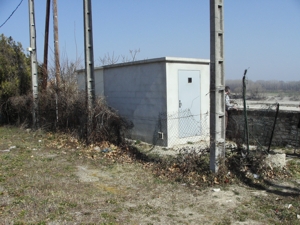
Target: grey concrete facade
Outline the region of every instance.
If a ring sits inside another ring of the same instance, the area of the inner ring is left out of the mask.
[[[178,115],[180,98],[178,90],[179,86],[179,71],[198,71],[200,75],[195,85],[199,90],[200,95],[193,99],[193,104],[198,103],[200,112],[195,115],[199,121],[204,121],[200,124],[206,123],[204,128],[209,130],[209,60],[180,58],[163,57],[161,58],[123,63],[111,65],[95,68],[95,89],[96,95],[105,97],[109,106],[117,110],[120,115],[133,122],[134,127],[128,135],[129,138],[163,146],[171,147],[175,145],[187,143],[191,138],[191,136],[179,138],[180,129],[178,123]],[[78,84],[80,89],[85,89],[85,73],[83,69],[78,72]],[[195,135],[199,136],[198,141],[202,138],[208,138],[207,134],[202,136],[199,132]],[[171,117],[176,119],[170,119]]]

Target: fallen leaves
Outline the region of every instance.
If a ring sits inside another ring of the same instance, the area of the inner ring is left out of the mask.
[[[219,182],[216,176],[214,179],[214,184],[219,184]]]
[[[172,173],[179,172],[179,168],[178,164],[175,163],[170,167],[167,169]]]

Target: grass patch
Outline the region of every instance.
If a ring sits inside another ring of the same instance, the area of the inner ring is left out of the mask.
[[[69,135],[45,133],[41,131],[33,132],[11,127],[0,127],[0,150],[5,150],[13,146],[17,146],[9,151],[0,151],[0,224],[4,224],[8,221],[14,224],[47,224],[51,223],[62,224],[141,224],[171,223],[176,224],[196,224],[200,223],[215,224],[230,224],[236,222],[258,221],[263,224],[299,224],[298,219],[300,204],[297,186],[292,189],[293,193],[282,191],[280,186],[273,185],[273,189],[269,189],[266,196],[251,196],[251,190],[266,190],[272,184],[260,179],[255,180],[246,177],[247,170],[242,170],[250,161],[240,164],[240,158],[233,154],[222,160],[219,174],[214,174],[209,171],[209,154],[204,152],[201,156],[194,154],[181,154],[176,157],[162,157],[156,154],[148,154],[136,148],[114,150],[105,153],[94,150],[94,146],[85,146]],[[294,159],[288,162],[287,170],[292,174],[288,178],[298,178],[300,172],[298,159]],[[276,178],[282,178],[277,175],[280,171],[272,171]],[[226,193],[230,193],[230,199],[223,199]],[[220,188],[220,192],[211,192],[216,188]],[[263,168],[255,172],[264,172]],[[242,183],[243,189],[239,187]],[[231,185],[238,188],[231,188]]]
[[[300,161],[298,160],[293,159],[288,161],[287,166],[289,170],[292,174],[295,177],[300,179]]]

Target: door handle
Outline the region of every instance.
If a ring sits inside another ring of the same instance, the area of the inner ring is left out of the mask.
[[[182,104],[181,100],[179,100],[179,108],[181,108]]]

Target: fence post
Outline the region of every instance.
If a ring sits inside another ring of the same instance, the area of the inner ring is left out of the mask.
[[[244,72],[243,81],[243,102],[244,110],[244,114],[245,130],[244,128],[246,142],[247,148],[247,154],[249,154],[249,138],[248,121],[247,116],[246,99],[246,81],[245,83],[246,78],[247,68]]]
[[[277,119],[279,110],[279,103],[277,103],[276,112],[274,121],[273,125],[273,129],[272,130],[270,139],[268,148],[267,152],[269,153],[273,137],[274,132]]]

